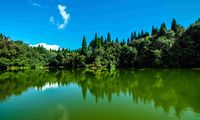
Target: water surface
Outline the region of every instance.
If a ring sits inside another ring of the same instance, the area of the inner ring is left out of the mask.
[[[158,70],[150,69],[144,69],[140,70],[132,69],[120,69],[113,71],[105,71],[97,70],[93,71],[87,70],[56,70],[52,71],[38,70],[33,70],[13,72],[4,72],[0,73],[0,119],[3,120],[78,120],[153,120],[200,120],[200,70],[185,70],[175,69],[171,70],[163,69]]]

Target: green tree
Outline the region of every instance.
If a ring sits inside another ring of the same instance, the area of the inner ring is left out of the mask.
[[[136,39],[137,37],[136,31],[134,31],[134,37],[132,38]]]
[[[122,46],[126,45],[126,42],[124,38],[120,43],[121,47]]]
[[[118,64],[122,67],[131,67],[132,66],[133,67],[134,66],[137,54],[137,52],[136,48],[131,47],[127,46],[123,46],[120,51],[120,59],[119,57],[120,63]]]
[[[110,42],[111,42],[111,37],[110,32],[108,32],[107,37],[107,41]]]
[[[139,33],[138,32],[138,37],[136,38],[140,39],[141,38],[141,34]]]
[[[83,36],[82,45],[81,54],[83,55],[87,55],[87,47],[86,38],[87,37]]]
[[[117,36],[115,43],[118,44],[119,44],[119,41]]]
[[[153,36],[158,34],[159,32],[159,30],[153,26],[152,27],[152,34],[151,35]]]
[[[98,48],[99,44],[98,37],[97,33],[95,33],[95,39],[94,37],[95,44],[95,48]]]
[[[195,67],[199,68],[200,66],[200,33],[200,21],[197,21],[189,27],[175,42],[172,49],[171,49],[174,56],[173,56],[176,61],[178,61],[178,63],[180,67]]]
[[[142,29],[141,34],[142,39],[144,36],[144,31]]]
[[[104,39],[102,35],[100,39],[101,43],[101,46],[105,45],[104,44]]]
[[[174,30],[172,31],[177,32],[178,27],[177,23],[175,19],[173,19],[171,26],[171,30]]]
[[[163,23],[162,25],[161,23],[159,34],[160,36],[164,36],[166,33],[167,28],[166,27],[165,23]]]
[[[131,32],[131,41],[135,40],[134,39],[134,34],[135,33]]]
[[[145,32],[144,35],[144,37],[148,37],[150,34],[147,32]]]
[[[128,37],[127,41],[127,45],[130,45],[131,43],[130,39]]]

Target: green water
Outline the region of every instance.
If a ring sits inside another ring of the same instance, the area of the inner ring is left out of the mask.
[[[92,71],[86,70],[57,70],[53,71],[35,70],[12,72],[4,72],[0,73],[0,120],[200,120],[200,70],[196,70],[192,69],[188,70],[174,70],[176,69],[168,70],[158,70],[148,69],[146,70],[124,69],[112,71],[104,71],[96,70]]]

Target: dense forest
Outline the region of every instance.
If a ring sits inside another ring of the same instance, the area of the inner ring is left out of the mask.
[[[187,28],[185,28],[179,24],[173,19],[170,30],[166,27],[165,23],[162,23],[159,28],[152,26],[152,30],[151,33],[142,31],[138,33],[134,32],[131,33],[129,38],[121,40],[117,38],[113,39],[109,32],[106,37],[100,36],[96,33],[95,33],[93,41],[92,39],[88,45],[87,43],[86,36],[83,36],[82,45],[80,49],[75,50],[65,49],[65,48],[57,50],[47,50],[42,46],[35,47],[31,47],[27,44],[20,41],[14,41],[2,34],[0,34],[0,69],[13,69],[36,68],[40,67],[59,68],[115,68],[122,67],[145,68],[172,68],[176,67],[187,68],[195,68],[200,67],[200,19],[198,20]]]

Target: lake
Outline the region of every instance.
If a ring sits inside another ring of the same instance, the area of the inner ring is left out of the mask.
[[[113,71],[93,70],[32,70],[9,72],[0,72],[0,120],[200,120],[200,70],[196,69],[118,69]]]

